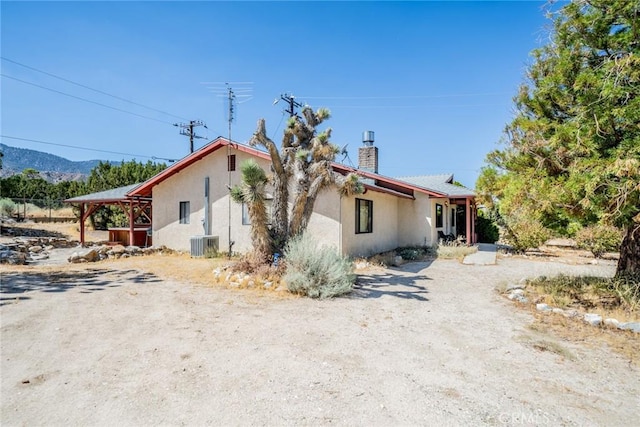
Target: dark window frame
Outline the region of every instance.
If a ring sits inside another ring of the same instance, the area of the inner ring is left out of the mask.
[[[362,199],[356,198],[355,211],[356,216],[355,233],[360,234],[373,233],[373,200]],[[363,207],[366,207],[366,213],[367,217],[366,222],[364,229],[361,227],[362,223],[361,219],[361,211]]]
[[[179,204],[179,224],[190,224],[190,202],[188,201],[180,201]]]
[[[436,203],[435,208],[435,227],[438,228],[442,228],[444,223],[444,208],[442,204],[438,203]]]

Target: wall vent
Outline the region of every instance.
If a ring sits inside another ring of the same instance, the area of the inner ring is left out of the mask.
[[[219,248],[219,236],[195,236],[190,238],[190,246],[191,250],[190,253],[191,257],[201,257],[205,256],[209,252],[218,252]]]

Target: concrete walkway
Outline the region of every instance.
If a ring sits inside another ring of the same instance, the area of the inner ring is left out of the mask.
[[[472,265],[495,265],[497,256],[496,249],[496,245],[492,244],[480,243],[478,246],[478,252],[469,255],[464,258],[463,264]]]

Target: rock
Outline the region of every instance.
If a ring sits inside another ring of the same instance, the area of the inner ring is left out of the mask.
[[[132,246],[127,246],[125,249],[126,253],[131,254],[133,255],[139,253],[137,252],[141,252],[141,248],[140,247],[131,245]]]
[[[557,314],[563,314],[565,313],[563,309],[559,308],[552,308],[552,313]]]
[[[43,251],[43,247],[38,245],[33,246],[29,247],[28,251],[31,253],[39,253]]]
[[[120,255],[124,254],[126,251],[125,247],[122,245],[114,245],[109,252],[109,254]]]
[[[506,292],[518,290],[523,290],[525,287],[525,282],[515,284],[515,283],[508,284],[505,289]]]
[[[23,265],[27,263],[27,255],[22,252],[11,250],[2,250],[0,253],[0,264]]]
[[[394,257],[394,264],[395,266],[399,266],[404,264],[404,259],[399,255],[398,255]]]
[[[536,310],[539,311],[548,312],[546,311],[551,311],[551,307],[544,303],[539,303],[537,304],[536,305]]]
[[[566,317],[570,318],[574,317],[578,317],[580,314],[577,310],[573,309],[571,310],[563,310],[563,312],[562,314]]]
[[[72,254],[68,259],[69,263],[92,262],[98,261],[100,257],[98,253],[95,249],[91,249],[83,251],[77,251]]]
[[[640,322],[628,322],[624,323],[620,323],[617,325],[618,329],[624,330],[628,330],[632,331],[636,333],[640,333]]]
[[[617,327],[618,327],[619,323],[620,323],[617,319],[613,318],[606,318],[603,323],[608,326]]]
[[[600,315],[591,313],[585,313],[583,317],[584,321],[594,326],[599,326],[602,322],[602,318]]]

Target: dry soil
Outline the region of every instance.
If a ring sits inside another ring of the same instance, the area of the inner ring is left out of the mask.
[[[582,265],[502,258],[496,266],[465,266],[454,260],[412,263],[397,269],[373,268],[359,272],[359,285],[350,297],[321,301],[176,282],[152,275],[141,268],[118,267],[118,262],[53,269],[49,267],[1,267],[1,425],[28,425],[386,425],[634,425],[640,417],[640,376],[636,365],[605,347],[571,343],[530,328],[534,317],[501,296],[495,288],[524,277],[545,274],[613,274],[614,264]]]

